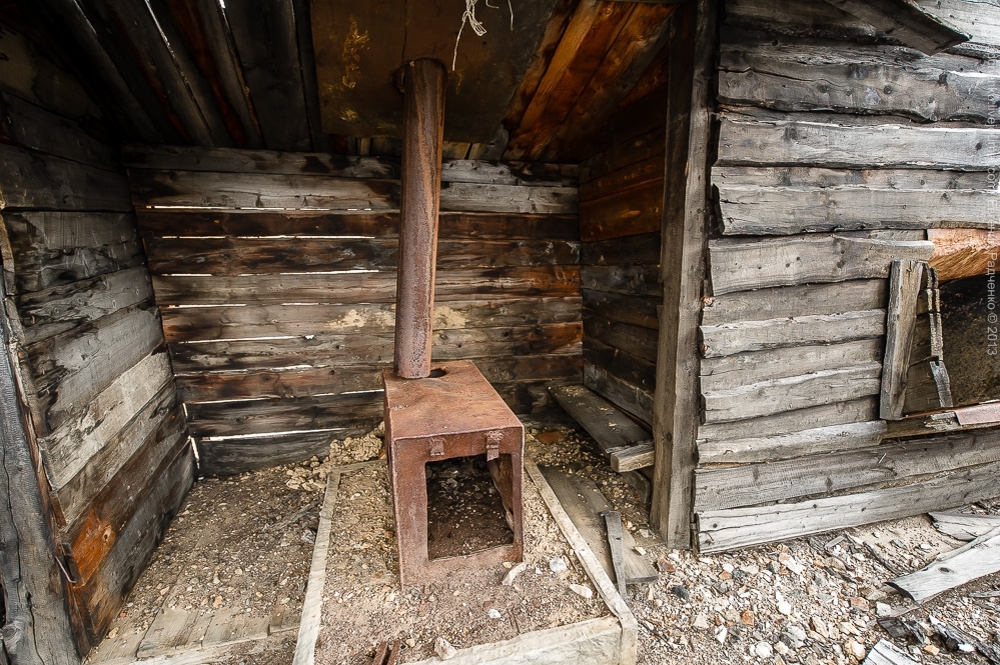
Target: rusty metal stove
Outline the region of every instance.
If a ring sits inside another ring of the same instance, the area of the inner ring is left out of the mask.
[[[437,60],[421,59],[408,63],[404,69],[404,133],[394,361],[394,370],[384,370],[386,437],[402,586],[431,581],[461,568],[493,566],[505,561],[520,561],[523,555],[523,426],[471,361],[454,361],[431,366],[432,320],[440,187],[446,69]],[[425,465],[453,458],[484,455],[491,475],[502,498],[514,542],[465,555],[431,559],[428,553],[428,501]]]

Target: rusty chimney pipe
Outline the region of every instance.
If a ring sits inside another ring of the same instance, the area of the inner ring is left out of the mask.
[[[394,348],[394,366],[397,377],[412,379],[428,377],[430,373],[434,288],[441,175],[446,73],[444,66],[437,59],[421,58],[404,65],[404,124],[402,158],[402,175]]]

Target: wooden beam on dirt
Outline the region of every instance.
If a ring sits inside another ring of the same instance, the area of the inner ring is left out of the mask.
[[[704,0],[681,5],[672,18],[670,45],[670,86],[667,109],[665,206],[663,211],[661,273],[663,281],[663,306],[660,326],[653,414],[653,430],[656,453],[651,522],[670,548],[691,548],[691,513],[699,411],[698,370],[698,330],[710,206],[708,147],[712,132],[710,112],[713,92],[712,79],[715,67],[716,3]]]
[[[958,540],[971,541],[988,533],[994,529],[1000,527],[1000,516],[988,515],[969,514],[954,512],[932,512],[928,514],[934,521],[934,526],[942,533]]]
[[[928,566],[911,574],[894,579],[888,583],[917,602],[922,603],[943,592],[984,576],[1000,571],[1000,525],[982,536],[955,550],[938,558]]]
[[[970,36],[961,33],[906,0],[825,0],[830,4],[865,21],[883,32],[928,55],[932,55],[951,47],[970,40]]]

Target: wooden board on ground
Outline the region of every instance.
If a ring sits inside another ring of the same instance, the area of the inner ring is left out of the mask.
[[[614,568],[603,525],[603,519],[600,514],[613,508],[593,481],[576,475],[569,476],[558,469],[550,467],[540,467],[542,473],[573,522],[603,565],[609,576],[614,576]],[[634,550],[635,540],[627,530],[623,530],[623,563],[626,584],[650,583],[657,580],[660,576],[650,562],[643,558]]]
[[[982,536],[1000,526],[1000,516],[957,513],[958,512],[932,512],[928,514],[934,521],[934,526],[942,533],[958,540],[969,541]]]
[[[911,574],[894,579],[889,584],[920,603],[948,590],[984,576],[1000,571],[1000,525],[982,536],[955,550],[938,558],[928,566]]]
[[[880,639],[868,654],[862,665],[917,665],[917,662],[908,657],[905,653],[884,639]]]
[[[580,385],[552,386],[550,392],[563,409],[573,417],[595,440],[603,453],[612,457],[613,466],[617,460],[615,470],[620,472],[638,469],[652,464],[649,432],[620,410],[586,387]],[[642,447],[640,451],[632,450],[638,446]],[[631,454],[639,451],[640,455]]]

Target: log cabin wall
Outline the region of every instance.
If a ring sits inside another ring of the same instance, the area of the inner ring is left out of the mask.
[[[178,382],[205,474],[227,474],[326,454],[330,440],[367,431],[382,419],[381,368],[392,363],[399,187],[397,159],[222,149],[133,147],[126,152],[135,205]],[[579,381],[581,339],[576,167],[447,161],[443,170],[433,353],[434,360],[473,359],[517,414],[550,408],[546,384]]]
[[[974,36],[972,41],[931,56],[904,46],[824,1],[726,0],[718,65],[718,153],[710,176],[717,198],[718,227],[709,245],[709,273],[701,321],[700,393],[703,404],[693,502],[700,550],[721,550],[949,507],[1000,494],[1000,434],[994,430],[902,440],[888,438],[879,413],[889,270],[892,259],[929,259],[934,245],[925,239],[925,229],[937,227],[985,227],[994,222],[996,189],[987,171],[1000,163],[1000,133],[991,126],[997,115],[995,96],[1000,90],[1000,6],[963,0],[919,1],[922,8]]]
[[[659,274],[664,188],[666,99],[661,63],[656,63],[644,80],[653,90],[618,112],[609,123],[608,144],[583,162],[580,171],[581,294],[583,299],[583,327],[584,384],[651,427],[657,358],[658,310],[663,298]]]
[[[76,79],[45,56],[41,48],[21,33],[0,25],[0,99],[4,121],[0,134],[0,185],[3,209],[0,230],[6,314],[13,329],[12,354],[27,407],[28,439],[40,457],[61,566],[69,582],[70,609],[81,650],[99,642],[193,480],[193,456],[136,225],[128,185],[116,143],[107,133],[109,124]]]

